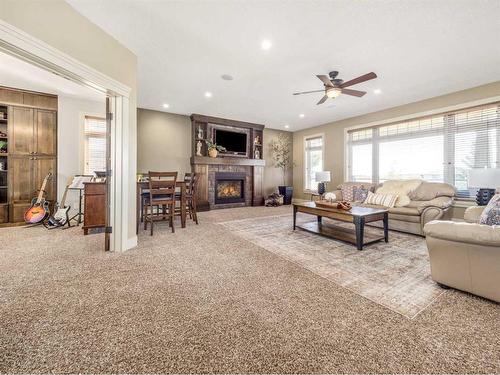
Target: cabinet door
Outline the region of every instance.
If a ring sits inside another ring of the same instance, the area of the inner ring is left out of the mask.
[[[36,110],[35,115],[35,155],[43,155],[54,156],[56,155],[57,139],[56,113],[52,111],[40,110]]]
[[[8,132],[9,136],[8,149],[9,154],[16,155],[31,155],[34,151],[34,110],[29,108],[15,107],[10,107],[8,126]]]
[[[11,181],[10,184],[10,190],[11,200],[15,202],[28,202],[33,198],[35,191],[33,187],[33,162],[31,157],[11,157],[9,159],[9,172]]]
[[[57,180],[56,175],[57,169],[56,162],[56,158],[33,157],[34,175],[34,190],[39,190],[40,189],[44,179],[49,172],[53,173],[52,174],[51,179],[47,183],[45,190],[46,192],[45,199],[54,203],[56,199],[56,182]]]

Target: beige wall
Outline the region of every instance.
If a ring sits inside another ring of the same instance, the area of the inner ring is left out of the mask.
[[[272,158],[272,154],[270,145],[273,140],[278,138],[279,133],[287,134],[292,144],[293,140],[293,133],[271,129],[264,129],[264,136],[263,155],[266,162],[264,173],[264,192],[266,196],[273,193],[279,185],[283,185],[283,177],[282,170],[275,167]],[[286,174],[285,179],[285,185],[291,185],[293,181],[293,169],[289,169]]]
[[[295,193],[295,197],[308,197],[301,193],[304,189],[304,157],[303,148],[304,136],[322,133],[325,135],[325,154],[324,169],[332,173],[332,182],[329,187],[334,186],[344,181],[344,132],[346,128],[377,122],[382,122],[400,117],[423,113],[434,110],[463,104],[465,106],[470,103],[484,99],[498,97],[500,94],[500,82],[496,82],[490,84],[421,101],[392,108],[322,125],[293,133],[294,140],[293,145],[294,159],[296,163],[293,175],[293,184]]]
[[[191,170],[190,164],[191,150],[191,122],[188,116],[180,115],[145,109],[138,109],[137,116],[138,125],[137,130],[137,149],[138,147],[137,170],[140,173],[146,173],[149,171],[178,171],[180,177]]]
[[[1,0],[0,18],[6,22],[18,28],[87,65],[114,79],[132,88],[130,99],[130,117],[129,130],[130,140],[128,152],[130,164],[128,170],[130,180],[128,201],[129,211],[127,234],[129,239],[135,238],[135,212],[136,134],[137,60],[135,55],[108,34],[77,12],[63,0]]]
[[[191,122],[189,116],[180,115],[145,109],[138,109],[137,116],[137,170],[144,173],[150,170],[170,170],[179,171],[180,176],[190,171],[191,143]],[[287,133],[292,140],[292,133],[269,129],[264,129],[264,145],[263,156],[266,161],[264,176],[264,194],[271,194],[283,181],[281,171],[273,166],[271,154],[269,147],[270,142],[277,137],[279,133]],[[286,180],[287,185],[292,183],[292,169],[287,173]]]

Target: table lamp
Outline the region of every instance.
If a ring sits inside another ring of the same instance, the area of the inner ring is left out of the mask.
[[[479,206],[487,205],[489,201],[495,194],[496,189],[500,186],[500,168],[483,168],[479,169],[470,169],[468,172],[468,188],[477,188],[479,189],[476,196],[476,201]]]
[[[315,180],[318,181],[318,194],[324,195],[323,194],[325,193],[326,189],[326,184],[331,181],[331,178],[330,171],[321,171],[315,173]]]

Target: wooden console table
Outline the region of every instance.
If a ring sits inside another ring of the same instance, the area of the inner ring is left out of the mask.
[[[315,202],[302,202],[293,204],[293,229],[298,228],[311,232],[354,244],[358,250],[362,250],[363,246],[383,239],[388,243],[388,210],[357,206],[352,207],[352,209],[348,211],[330,208],[318,207]],[[365,223],[373,222],[383,220],[384,230],[384,235],[380,236],[369,234],[364,232]],[[317,217],[317,221],[307,223],[300,225],[296,225],[296,216],[298,212],[309,214]],[[329,223],[324,223],[322,219],[324,217],[341,221],[354,223],[356,229],[347,228]]]
[[[88,235],[88,230],[92,228],[104,228],[106,225],[106,182],[85,182],[84,185],[84,226],[83,224],[84,235]]]

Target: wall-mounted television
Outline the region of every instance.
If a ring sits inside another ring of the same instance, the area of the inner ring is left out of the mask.
[[[218,145],[226,148],[225,154],[242,155],[247,155],[247,135],[246,133],[230,131],[226,130],[218,129],[214,129],[214,142]]]

